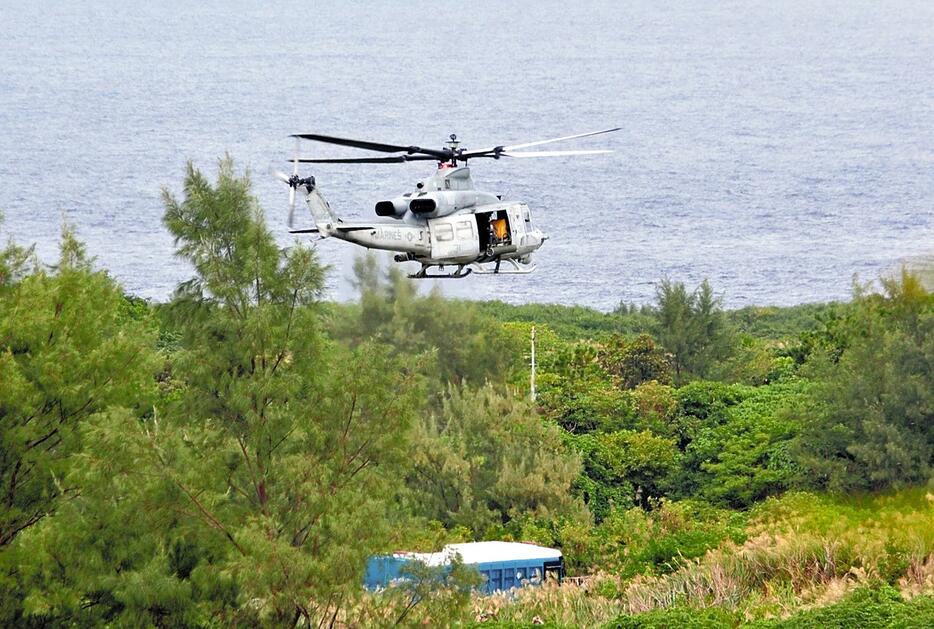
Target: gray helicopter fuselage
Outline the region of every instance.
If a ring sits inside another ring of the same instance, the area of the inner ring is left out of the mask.
[[[411,219],[362,224],[337,222],[327,231],[328,235],[372,249],[392,251],[408,254],[409,259],[432,265],[459,264],[500,259],[525,259],[542,245],[546,236],[532,225],[529,207],[523,203],[497,201],[496,203],[472,207],[436,218],[415,217]],[[503,220],[503,230],[497,238],[492,223]]]
[[[411,221],[415,219],[438,218],[472,207],[496,203],[500,200],[495,194],[475,190],[468,166],[456,167],[443,164],[433,175],[418,182],[416,191],[403,194],[391,200],[377,202],[376,213],[380,216]]]
[[[346,222],[338,218],[315,186],[305,186],[306,202],[314,218],[317,232],[323,237],[332,237],[373,249],[397,252],[396,261],[418,261],[425,267],[435,266],[495,263],[498,272],[500,261],[510,261],[517,265],[529,265],[532,253],[542,246],[547,236],[532,225],[528,204],[502,200],[496,195],[473,190],[468,168],[441,167],[436,174],[418,183],[418,192],[399,197],[391,203],[400,206],[399,215],[374,222]],[[432,204],[429,212],[416,202],[428,199]]]

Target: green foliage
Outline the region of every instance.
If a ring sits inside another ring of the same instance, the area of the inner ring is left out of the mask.
[[[741,616],[735,612],[718,607],[699,609],[680,607],[676,607],[662,610],[656,610],[632,616],[622,616],[607,624],[605,629],[667,629],[673,627],[688,629],[717,629],[738,627],[742,622]]]
[[[497,607],[493,598],[477,606],[501,624],[538,622],[575,626],[681,626],[695,621],[703,626],[863,626],[929,626],[934,567],[934,496],[921,488],[893,493],[850,496],[793,493],[763,501],[748,514],[713,508],[696,501],[662,502],[650,513],[637,508],[613,513],[586,539],[572,538],[574,545],[584,544],[592,557],[608,558],[600,572],[582,588],[571,585],[516,593],[511,600]]]
[[[579,462],[563,445],[558,429],[538,416],[529,402],[499,392],[491,384],[479,389],[450,386],[439,411],[427,415],[419,426],[410,456],[411,472],[408,483],[417,513],[451,526],[464,525],[481,537],[490,528],[508,523],[511,519],[522,516],[551,517],[577,509],[569,494],[569,487],[581,468]]]
[[[647,506],[653,498],[701,496],[716,503],[743,507],[791,486],[800,475],[800,469],[791,453],[793,440],[801,431],[792,411],[806,402],[812,385],[804,379],[786,379],[768,386],[755,387],[698,381],[677,389],[647,382],[630,393],[626,411],[615,416],[625,429],[584,432],[569,437],[569,442],[580,452],[585,474],[575,483],[575,488],[599,522],[615,507],[627,507],[634,504]]]
[[[883,587],[877,588],[860,587],[842,601],[825,607],[802,611],[784,619],[763,621],[752,623],[747,626],[759,628],[790,629],[823,629],[859,627],[868,629],[892,627],[915,627],[919,628],[934,626],[934,596],[919,596],[906,601],[894,587]]]
[[[847,339],[813,361],[813,377],[821,382],[811,405],[797,452],[812,485],[836,488],[875,488],[896,487],[925,480],[930,476],[934,459],[934,337],[934,295],[926,291],[917,278],[904,271],[900,277],[883,281],[883,294],[857,294],[851,315],[837,328]]]
[[[216,187],[189,162],[184,184],[185,199],[178,201],[167,188],[162,191],[166,208],[164,223],[174,237],[177,249],[176,254],[191,263],[196,272],[195,277],[179,287],[176,299],[192,301],[197,305],[218,304],[236,313],[252,306],[260,307],[267,303],[300,305],[312,301],[320,292],[323,281],[323,268],[316,262],[310,250],[298,246],[282,257],[266,225],[256,199],[251,194],[249,177],[236,174],[230,157],[220,160]]]
[[[634,420],[634,427],[643,430],[648,430],[655,434],[667,437],[676,437],[680,443],[682,437],[678,430],[679,405],[673,387],[654,381],[649,381],[641,384],[632,391],[632,397]]]
[[[614,468],[610,462],[612,456],[604,442],[595,433],[576,436],[571,436],[568,441],[578,452],[583,463],[583,473],[574,486],[575,493],[583,499],[591,512],[598,521],[602,520],[615,508],[627,508],[636,503],[635,487]]]
[[[677,468],[679,453],[674,440],[656,436],[647,431],[620,431],[596,436],[599,457],[604,468],[610,470],[611,478],[623,479],[636,488],[634,499],[637,504],[647,505],[651,499],[664,495],[669,476]]]
[[[10,544],[17,535],[53,512],[60,498],[81,491],[65,481],[72,455],[81,450],[80,424],[108,407],[125,407],[139,414],[148,413],[154,392],[152,377],[156,367],[151,330],[145,321],[124,322],[122,315],[123,298],[118,287],[104,272],[95,271],[70,231],[64,230],[59,263],[52,272],[37,270],[0,288],[0,419],[4,428],[0,434],[0,483],[6,493],[0,519],[0,548]]]
[[[632,398],[628,393],[619,389],[601,378],[588,375],[581,377],[552,375],[540,378],[541,386],[539,400],[546,414],[567,431],[576,434],[613,431],[629,425],[632,414]]]
[[[611,313],[603,313],[593,309],[580,306],[569,306],[554,304],[530,304],[512,305],[497,301],[476,302],[477,308],[483,313],[503,323],[514,323],[523,322],[549,326],[562,339],[568,341],[583,339],[601,340],[614,335],[632,335],[650,332],[653,322],[648,309],[622,307]]]
[[[633,388],[645,382],[654,381],[670,385],[672,377],[670,359],[655,343],[651,336],[642,333],[635,339],[627,343],[621,336],[612,336],[605,345],[601,361],[606,371],[619,379],[620,386],[627,389]]]
[[[744,386],[708,381],[696,381],[677,388],[675,395],[682,413],[696,418],[700,420],[718,423],[722,422],[728,408],[741,402],[749,395],[752,389]]]
[[[11,244],[0,250],[0,485],[0,626],[129,626],[450,624],[480,618],[568,625],[598,624],[618,616],[617,626],[732,626],[748,621],[807,626],[884,625],[928,621],[934,570],[933,499],[928,490],[840,495],[795,493],[802,487],[876,490],[923,484],[934,468],[934,298],[913,274],[883,280],[878,295],[859,286],[852,303],[723,311],[707,281],[692,292],[666,279],[658,286],[656,307],[621,306],[611,314],[578,307],[462,302],[420,292],[395,269],[383,274],[372,256],[356,262],[359,304],[320,304],[325,270],[308,247],[279,250],[244,177],[225,158],[214,183],[189,164],[181,199],[165,191],[165,223],[195,275],[163,306],[125,295],[106,274],[94,271],[82,246],[66,230],[58,265],[44,269],[31,251]],[[458,562],[447,568],[416,567],[404,586],[369,595],[360,584],[366,557],[394,548],[433,550],[450,542],[483,538],[531,541],[561,547],[571,573],[603,571],[588,588],[557,587],[477,599],[475,570]],[[530,327],[536,326],[538,402],[528,401]],[[889,585],[916,597],[905,602]],[[799,609],[838,599],[824,609]]]
[[[803,304],[789,306],[748,306],[724,312],[727,320],[740,334],[746,334],[755,339],[778,341],[795,338],[819,328],[821,319],[831,312],[841,309],[842,305],[835,302]]]
[[[34,253],[34,247],[21,247],[10,240],[0,251],[0,290],[14,284],[27,275],[36,271],[39,265]],[[0,227],[3,223],[3,216],[0,212]]]
[[[609,628],[632,629],[658,629],[672,627],[682,627],[704,629],[729,629],[742,626],[752,629],[829,629],[907,627],[928,627],[934,625],[934,596],[920,596],[906,601],[895,588],[888,587],[874,588],[864,587],[856,590],[842,601],[820,608],[799,611],[786,618],[761,620],[750,622],[739,612],[721,607],[713,607],[702,609],[679,607],[652,611],[632,616],[622,616],[605,626]]]
[[[773,383],[797,374],[797,365],[794,358],[790,356],[788,348],[782,342],[764,341],[745,335],[740,337],[732,355],[712,369],[712,379],[728,382],[735,382],[756,386]]]
[[[386,592],[380,594],[380,598],[391,599],[380,603],[399,610],[391,624],[396,625],[404,624],[421,625],[447,622],[454,616],[462,615],[470,604],[473,591],[483,583],[483,579],[477,570],[471,566],[465,565],[459,555],[455,555],[448,565],[430,566],[418,561],[409,562],[403,572],[404,579],[388,588]],[[401,599],[397,603],[392,599]]]
[[[415,284],[395,267],[382,275],[376,256],[368,255],[357,259],[354,266],[357,287],[360,292],[359,316],[333,321],[332,330],[335,336],[354,345],[368,339],[391,347],[395,355],[407,357],[421,357],[424,363],[421,371],[431,380],[433,389],[443,388],[447,383],[469,382],[476,385],[489,381],[508,382],[520,350],[512,344],[512,337],[490,319],[481,315],[470,302],[459,302],[445,299],[437,289],[426,295],[420,295]]]
[[[71,408],[89,397],[78,385],[94,387],[102,401],[78,407],[98,411],[80,424],[81,451],[70,455],[77,462],[59,477],[62,487],[82,489],[39,524],[3,560],[9,585],[24,603],[5,617],[26,617],[37,623],[60,622],[131,625],[283,624],[331,619],[357,597],[366,556],[383,549],[392,534],[414,412],[422,395],[411,366],[367,342],[347,350],[322,339],[315,304],[324,276],[311,251],[298,246],[282,253],[266,228],[245,177],[237,177],[229,160],[222,161],[216,186],[190,166],[182,202],[166,193],[166,222],[178,242],[178,252],[196,268],[195,279],[182,285],[163,314],[176,339],[156,415],[142,418],[118,406],[130,393],[154,389],[153,371],[145,372],[149,383],[140,385],[135,364],[115,362],[123,371],[104,377],[86,373],[109,346],[107,312],[134,341],[155,339],[133,327],[145,313],[124,301],[116,289],[100,290],[102,278],[83,270],[63,304],[80,305],[93,324],[81,355],[55,357],[68,371],[55,376],[76,402],[62,394],[57,408]],[[78,325],[68,318],[70,336],[57,332],[54,315],[72,310],[53,307],[39,339],[73,338]],[[58,275],[66,276],[81,258],[80,247],[67,241]],[[82,302],[79,296],[104,293],[110,302]]]
[[[742,401],[727,410],[723,423],[708,423],[700,429],[686,450],[689,461],[687,465],[688,473],[695,472],[693,483],[704,497],[716,502],[742,507],[789,487],[798,474],[797,468],[789,451],[791,441],[799,434],[800,426],[790,415],[789,409],[806,400],[811,386],[806,380],[795,380],[753,389]]]
[[[280,253],[249,191],[249,180],[235,176],[229,160],[222,161],[216,187],[190,167],[182,203],[166,194],[166,223],[177,240],[179,254],[192,262],[199,274],[179,291],[172,305],[183,335],[174,370],[185,386],[178,400],[166,405],[164,434],[152,433],[139,455],[149,461],[149,473],[177,489],[177,507],[188,513],[194,529],[224,545],[224,554],[210,570],[216,575],[231,574],[238,580],[244,601],[251,601],[261,619],[276,624],[294,618],[320,619],[332,614],[357,591],[365,559],[387,541],[391,529],[385,515],[400,482],[398,471],[407,452],[406,434],[412,421],[418,393],[410,367],[388,357],[383,349],[364,343],[351,351],[325,345],[318,333],[314,302],[322,287],[322,270],[311,251],[300,246]]]
[[[539,365],[539,401],[546,414],[571,433],[580,434],[595,431],[613,431],[627,426],[631,417],[631,395],[617,386],[617,379],[607,371],[601,361],[602,346],[594,343],[582,341],[567,343],[559,340],[545,345]]]
[[[70,483],[81,488],[80,494],[62,504],[58,510],[19,540],[4,559],[17,566],[17,579],[22,600],[22,621],[39,625],[52,624],[145,626],[164,623],[182,626],[204,624],[213,616],[218,617],[236,610],[237,586],[231,578],[208,573],[203,566],[216,560],[223,548],[185,529],[169,505],[178,504],[177,489],[166,483],[154,482],[141,473],[149,467],[135,455],[146,443],[138,421],[124,412],[109,412],[96,415],[82,426],[86,445],[67,477]]]
[[[603,565],[611,567],[623,578],[639,574],[665,574],[677,569],[688,561],[702,556],[708,551],[729,540],[740,542],[745,540],[745,519],[743,515],[712,507],[699,501],[672,502],[665,500],[656,500],[651,511],[636,509],[615,512],[601,523],[594,533],[594,538],[608,559]]]
[[[671,352],[675,382],[680,383],[694,377],[706,377],[715,363],[728,355],[732,345],[731,335],[721,308],[721,300],[715,297],[712,288],[706,280],[690,294],[682,283],[672,282],[666,279],[660,282],[656,291],[657,307],[654,314],[656,320],[655,331],[660,344]]]
[[[763,501],[750,510],[750,529],[753,534],[769,533],[776,536],[809,534],[863,547],[863,551],[852,555],[861,555],[864,562],[882,560],[898,547],[910,548],[909,558],[922,562],[934,549],[934,496],[924,487],[896,492],[872,493],[857,493],[849,495],[817,494],[810,492],[793,492]],[[866,569],[874,567],[864,563]]]

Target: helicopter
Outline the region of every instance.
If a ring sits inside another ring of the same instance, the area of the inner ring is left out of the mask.
[[[289,230],[294,234],[316,233],[322,238],[333,237],[372,249],[392,251],[396,262],[416,261],[422,266],[410,278],[464,278],[472,272],[483,274],[527,274],[536,270],[531,256],[549,237],[532,225],[531,213],[527,203],[503,200],[501,196],[475,189],[467,163],[469,159],[537,158],[607,154],[611,150],[524,150],[541,145],[615,132],[621,128],[608,129],[531,142],[472,150],[462,148],[456,134],[451,134],[443,149],[434,149],[411,145],[396,145],[310,133],[294,134],[295,148],[292,176],[274,170],[273,174],[289,186],[289,227],[293,227],[296,193],[302,191],[315,224],[314,228]],[[370,164],[403,163],[411,161],[436,161],[436,172],[417,182],[414,190],[375,204],[375,211],[381,220],[370,222],[346,222],[337,216],[320,192],[314,177],[299,177],[299,164],[310,163]],[[302,140],[312,141],[388,154],[384,156],[313,158],[299,156]],[[439,272],[429,273],[436,266]]]

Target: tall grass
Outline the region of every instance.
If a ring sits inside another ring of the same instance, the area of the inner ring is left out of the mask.
[[[934,589],[934,496],[921,488],[895,494],[838,498],[808,494],[792,494],[766,501],[754,511],[747,529],[750,538],[741,545],[726,543],[671,574],[659,577],[636,577],[621,592],[629,614],[678,605],[743,607],[750,604],[780,609],[825,602],[842,596],[856,585],[882,583],[898,585],[907,596]]]
[[[934,593],[934,495],[923,488],[888,494],[843,497],[798,493],[764,501],[749,514],[746,542],[738,543],[728,540],[696,559],[684,560],[681,567],[668,574],[636,576],[628,579],[615,575],[597,575],[585,584],[523,590],[517,593],[474,598],[471,618],[461,618],[465,622],[523,623],[540,622],[555,626],[597,626],[617,618],[666,610],[723,610],[729,617],[748,621],[765,618],[780,618],[842,601],[858,590],[888,588],[906,598]]]

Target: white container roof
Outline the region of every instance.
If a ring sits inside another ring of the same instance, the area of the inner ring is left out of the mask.
[[[561,558],[562,554],[559,550],[521,542],[483,541],[478,542],[451,544],[444,547],[442,551],[433,553],[395,553],[396,557],[407,557],[418,560],[430,566],[447,565],[452,559],[458,553],[465,564],[475,564],[521,560],[538,561],[555,560]]]

